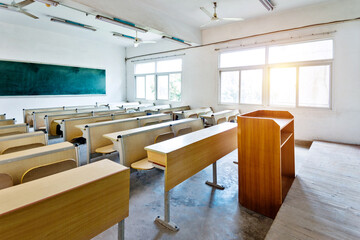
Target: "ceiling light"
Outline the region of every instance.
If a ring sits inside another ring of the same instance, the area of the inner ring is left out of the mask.
[[[135,37],[123,34],[119,33],[113,33],[113,36],[122,37],[130,39],[135,40]]]
[[[54,22],[62,23],[65,24],[74,26],[93,31],[96,31],[96,29],[90,26],[83,24],[67,20],[58,18],[51,18],[50,20]]]
[[[135,24],[127,21],[116,18],[110,18],[99,15],[98,16],[97,14],[96,19],[110,23],[127,28],[144,33],[148,32],[147,31],[147,30],[136,26]]]
[[[33,0],[39,2],[53,6],[56,6],[60,3],[52,0]]]
[[[268,11],[272,11],[274,9],[274,5],[272,4],[270,0],[259,0]]]
[[[162,39],[168,40],[174,42],[180,43],[188,46],[193,46],[189,43],[188,43],[181,39],[173,37],[162,36]]]

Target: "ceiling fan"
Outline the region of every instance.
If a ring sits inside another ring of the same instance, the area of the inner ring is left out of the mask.
[[[138,47],[141,44],[143,44],[156,43],[156,41],[143,41],[142,39],[138,38],[137,32],[136,30],[136,35],[135,37],[119,33],[113,33],[113,37],[114,36],[122,37],[134,40],[133,45],[134,47]]]
[[[203,27],[215,22],[226,21],[241,21],[245,19],[241,18],[219,18],[217,15],[216,9],[217,7],[217,2],[213,2],[214,7],[214,13],[212,14],[207,10],[203,7],[200,7],[200,8],[206,15],[210,17],[210,21],[206,23],[199,27]]]
[[[46,4],[46,6],[57,6],[59,3],[53,0],[25,0],[18,3],[17,3],[14,1],[13,0],[11,4],[0,3],[0,9],[3,9],[21,13],[34,19],[38,19],[38,17],[26,11],[26,10],[22,8],[31,4],[35,2],[35,1],[40,2]]]

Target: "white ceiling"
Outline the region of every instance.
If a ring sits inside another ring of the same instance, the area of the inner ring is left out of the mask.
[[[139,37],[145,40],[155,40],[160,41],[161,35],[165,34],[183,39],[192,42],[201,43],[201,30],[200,26],[209,20],[208,16],[201,11],[199,7],[205,7],[209,12],[213,12],[212,6],[212,1],[206,0],[59,0],[62,4],[74,7],[94,14],[98,13],[113,17],[116,17],[133,22],[141,26],[151,29],[149,33],[143,34],[139,33]],[[80,37],[85,37],[96,40],[104,40],[125,46],[132,46],[132,40],[113,37],[111,32],[117,32],[134,36],[134,31],[124,28],[96,20],[93,14],[88,16],[84,13],[62,6],[52,7],[48,8],[42,3],[36,2],[23,8],[36,15],[41,19],[35,20],[21,14],[3,10],[0,10],[0,21],[64,33],[72,34],[76,34]],[[273,12],[268,12],[258,0],[218,0],[218,5],[217,12],[219,17],[240,17],[246,20],[271,14],[278,12],[334,0],[271,0],[277,6]],[[53,16],[93,26],[98,30],[95,32],[84,30],[61,24],[50,22],[50,16]],[[12,0],[0,0],[3,3],[10,4]],[[220,22],[214,26],[221,24],[226,24],[226,22]]]

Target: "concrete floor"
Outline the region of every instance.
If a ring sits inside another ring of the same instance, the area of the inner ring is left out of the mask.
[[[145,240],[150,239],[174,239],[189,240],[202,239],[206,240],[225,239],[246,239],[251,240],[260,239],[264,239],[273,221],[273,220],[244,208],[238,204],[238,186],[237,165],[233,163],[237,158],[237,149],[218,161],[218,183],[225,186],[225,190],[215,190],[205,184],[205,180],[212,180],[212,167],[210,166],[174,188],[171,191],[171,221],[175,222],[181,230],[175,233],[167,230],[154,222],[156,216],[163,215],[164,172],[160,170],[155,169],[148,171],[132,172],[130,182],[130,207],[129,216],[125,221],[125,239]],[[117,239],[117,226],[114,226],[93,239],[94,240],[113,240]],[[295,151],[296,153],[296,173],[300,167],[302,163],[307,156],[308,148],[298,146]],[[80,155],[81,163],[85,163],[86,145],[80,145]],[[117,162],[119,161],[117,153],[109,158]],[[54,139],[50,143],[60,142]]]

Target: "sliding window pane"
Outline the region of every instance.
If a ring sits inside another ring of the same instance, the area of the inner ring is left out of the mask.
[[[239,101],[239,71],[229,71],[225,72],[221,72],[221,103],[238,103]]]
[[[181,74],[179,73],[177,74],[170,74],[169,77],[169,88],[170,100],[173,101],[181,101]]]
[[[315,66],[299,67],[299,106],[310,107],[322,107],[327,108],[329,107],[330,79],[330,68],[329,64],[324,66]]]
[[[173,59],[175,60],[158,61],[157,64],[157,71],[158,73],[167,72],[178,72],[182,71],[182,59]]]
[[[161,75],[157,77],[157,99],[162,100],[168,100],[168,93],[169,87],[168,89],[169,76],[167,75]]]
[[[241,71],[241,83],[240,92],[241,90],[240,99],[240,103],[247,104],[262,104],[262,90],[263,74],[263,70],[261,69],[258,69],[254,70],[245,70]]]
[[[279,63],[294,62],[307,61],[318,60],[333,59],[333,40],[325,40],[323,41],[319,41],[303,43],[295,44],[280,46],[269,47],[269,64]]]
[[[296,68],[295,67],[291,68],[270,68],[270,105],[287,106],[296,106]]]
[[[145,77],[143,76],[140,76],[136,77],[136,98],[145,98]]]
[[[146,99],[149,100],[155,100],[156,96],[155,91],[155,75],[147,75],[146,78]]]
[[[155,62],[150,62],[146,63],[141,63],[135,64],[135,74],[141,74],[154,73],[155,71]]]
[[[234,67],[247,66],[261,65],[265,64],[265,48],[260,48],[256,49],[246,50],[233,52],[223,53],[220,54],[220,68]]]

